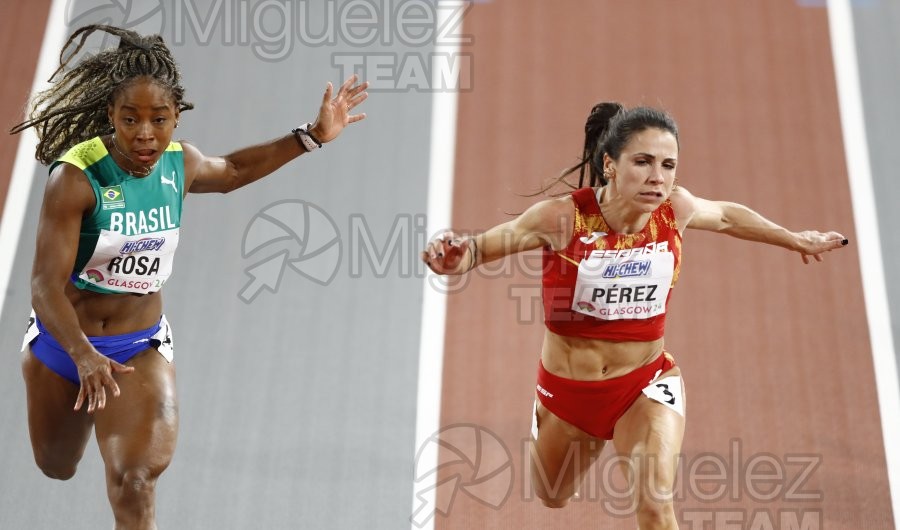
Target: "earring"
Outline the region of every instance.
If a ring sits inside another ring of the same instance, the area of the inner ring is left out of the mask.
[[[614,170],[610,167],[608,167],[604,169],[603,175],[606,180],[610,180],[615,176],[614,174]]]
[[[178,127],[178,123],[177,120],[174,126],[176,128]]]

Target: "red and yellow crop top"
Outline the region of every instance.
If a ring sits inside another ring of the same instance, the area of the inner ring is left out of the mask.
[[[668,200],[653,212],[647,224],[640,232],[632,234],[615,234],[601,214],[594,188],[581,188],[572,193],[575,209],[573,236],[567,247],[557,252],[546,246],[543,253],[543,296],[545,326],[558,335],[617,341],[651,341],[663,337],[669,296],[679,275],[682,238],[677,228],[672,203]]]

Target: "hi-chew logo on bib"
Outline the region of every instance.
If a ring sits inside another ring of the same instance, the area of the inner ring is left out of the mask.
[[[103,210],[120,209],[125,207],[125,198],[121,186],[117,185],[115,186],[105,187],[100,189],[100,195],[102,207]]]
[[[578,275],[571,310],[605,320],[636,319],[647,319],[664,313],[667,298],[674,273],[674,254],[669,251],[667,242],[654,242],[643,247],[613,250],[600,250],[592,252],[590,256],[579,264]]]
[[[136,237],[109,230],[101,230],[94,252],[79,277],[84,281],[114,291],[146,294],[157,291],[163,286],[171,274],[175,250],[179,239],[178,228],[157,233],[149,237]]]
[[[120,254],[129,254],[137,252],[152,251],[157,251],[161,250],[165,243],[165,237],[155,237],[153,238],[144,238],[134,241],[134,240],[126,242],[119,251]]]
[[[638,261],[606,265],[601,275],[605,278],[631,277],[638,276],[645,276],[650,273],[651,261],[649,260]]]

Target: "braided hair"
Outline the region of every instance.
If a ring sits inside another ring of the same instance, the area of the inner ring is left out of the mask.
[[[604,102],[594,105],[585,124],[585,138],[580,162],[566,169],[548,186],[537,194],[543,193],[559,183],[564,183],[572,189],[602,186],[609,183],[603,174],[603,158],[606,153],[613,159],[618,159],[623,149],[635,134],[650,128],[656,128],[672,133],[678,143],[678,129],[674,120],[666,112],[650,107],[636,107],[629,110],[617,102]],[[579,178],[577,186],[568,182],[565,178],[578,171]],[[584,181],[587,171],[587,183]]]
[[[104,50],[83,60],[66,72],[48,89],[35,96],[29,118],[11,129],[13,135],[34,126],[39,140],[34,157],[44,164],[50,164],[72,146],[96,136],[111,132],[107,109],[125,89],[140,78],[147,77],[170,92],[178,111],[191,110],[194,104],[184,101],[184,89],[181,85],[181,74],[171,52],[159,35],[142,36],[134,31],[107,25],[90,25],[78,29],[69,37],[60,54],[60,66],[51,77],[51,81],[66,68],[71,60],[83,47],[88,36],[96,31],[102,31],[121,38],[117,48]],[[78,40],[74,50],[66,56],[66,50]]]

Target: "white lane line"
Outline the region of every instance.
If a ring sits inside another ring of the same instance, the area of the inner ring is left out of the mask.
[[[33,179],[39,165],[34,156],[34,151],[37,144],[37,138],[32,128],[19,134],[19,140],[9,186],[0,223],[0,317],[2,319],[6,296],[23,224]],[[31,96],[49,87],[47,81],[58,65],[58,54],[65,40],[65,14],[66,0],[53,0],[49,11],[36,70],[32,85]],[[21,315],[24,323],[26,314]]]
[[[434,510],[436,505],[437,451],[430,447],[419,452],[434,433],[439,430],[446,313],[446,295],[431,282],[435,279],[430,273],[424,279],[419,359],[415,443],[416,457],[412,501],[411,529],[434,529]],[[431,237],[450,227],[451,222],[457,112],[457,91],[452,88],[459,85],[458,81],[447,89],[446,81],[436,69],[433,73],[432,86],[437,88],[432,97],[430,162],[427,204],[427,234]],[[459,44],[439,44],[435,48],[435,54],[452,57],[459,53]],[[444,27],[451,11],[447,9],[438,9],[437,27]]]
[[[852,242],[858,251],[874,366],[888,476],[889,480],[895,528],[900,529],[900,455],[896,450],[900,445],[900,391],[884,272],[881,247],[863,110],[851,5],[850,0],[828,0],[828,14],[843,136],[857,241]]]

